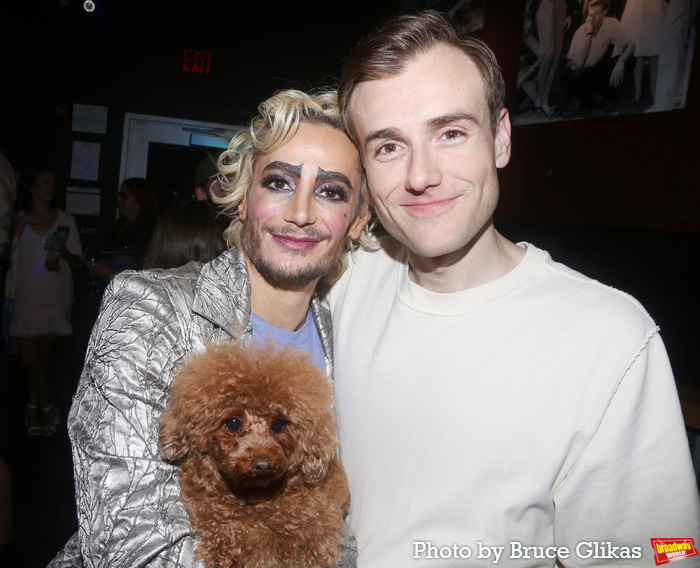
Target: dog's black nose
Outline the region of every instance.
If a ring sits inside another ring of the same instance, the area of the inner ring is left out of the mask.
[[[252,470],[256,476],[263,477],[270,474],[273,469],[273,461],[268,458],[254,458],[251,463]]]

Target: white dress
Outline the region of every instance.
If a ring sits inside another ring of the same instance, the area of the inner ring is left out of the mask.
[[[627,0],[621,20],[621,24],[626,36],[634,42],[635,48],[634,57],[647,57],[659,55],[661,49],[660,42],[666,11],[666,4],[664,0]]]
[[[15,310],[11,333],[14,337],[27,337],[45,335],[55,335],[62,336],[71,335],[70,313],[73,300],[73,283],[71,270],[66,261],[61,258],[58,262],[59,271],[50,271],[46,269],[47,249],[58,227],[68,227],[66,246],[69,252],[82,258],[82,251],[77,227],[73,216],[63,211],[59,211],[56,221],[45,235],[39,234],[27,223],[20,236],[13,238],[12,262],[8,285],[7,295],[15,300]]]

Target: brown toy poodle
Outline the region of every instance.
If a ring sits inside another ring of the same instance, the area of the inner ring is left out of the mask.
[[[163,459],[179,464],[179,480],[194,535],[201,539],[195,553],[209,568],[328,567],[337,565],[342,541],[341,526],[349,505],[349,488],[344,470],[336,456],[336,422],[332,398],[332,387],[324,374],[307,355],[291,349],[277,350],[269,348],[247,349],[237,344],[211,344],[205,352],[194,356],[181,368],[172,386],[170,402],[161,419],[160,446]]]

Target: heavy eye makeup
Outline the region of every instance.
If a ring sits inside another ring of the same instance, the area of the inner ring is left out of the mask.
[[[294,192],[297,186],[295,180],[291,177],[282,173],[273,173],[265,176],[261,181],[262,186],[273,192],[280,193]],[[345,188],[338,184],[333,182],[322,182],[315,190],[315,194],[322,199],[333,202],[347,202],[349,199],[349,195]]]
[[[348,192],[340,185],[333,183],[324,183],[316,189],[315,193],[323,199],[330,201],[347,202],[349,198]]]
[[[261,181],[262,186],[274,192],[288,192],[296,189],[296,185],[295,181],[292,177],[282,173],[273,173],[265,176]]]

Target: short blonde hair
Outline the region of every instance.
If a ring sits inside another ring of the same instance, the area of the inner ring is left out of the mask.
[[[294,136],[300,123],[328,126],[347,134],[338,107],[336,90],[326,90],[309,94],[296,90],[286,90],[276,93],[258,106],[259,114],[252,120],[248,129],[236,135],[218,159],[218,179],[220,188],[213,197],[214,202],[223,205],[223,213],[230,217],[231,221],[224,234],[228,245],[240,247],[240,236],[243,222],[240,217],[240,207],[251,186],[255,168],[260,158],[278,149]],[[369,210],[369,198],[364,170],[358,156],[358,166],[361,176],[356,216],[363,215]],[[372,248],[369,230],[366,226],[358,239],[346,239],[346,250],[355,250],[360,246]],[[343,267],[333,269],[326,280],[333,280],[341,275]]]

